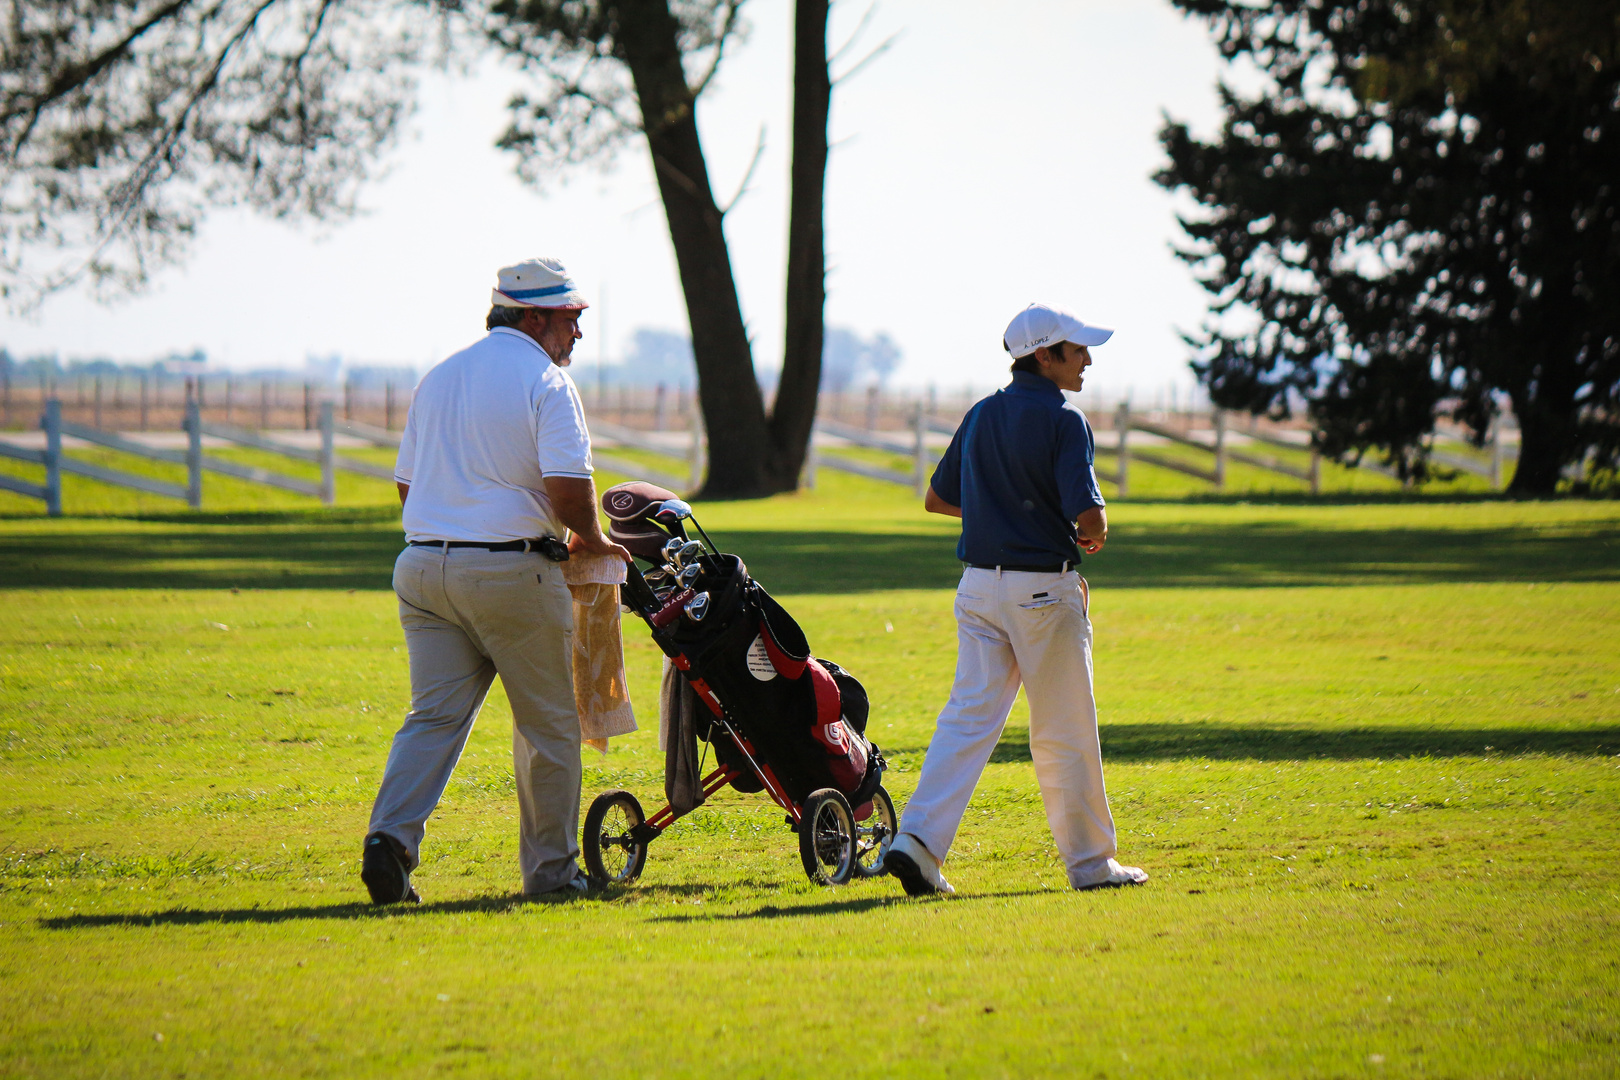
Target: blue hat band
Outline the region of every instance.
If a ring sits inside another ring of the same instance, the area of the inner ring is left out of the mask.
[[[500,289],[506,296],[516,300],[527,300],[573,292],[574,286],[570,283],[539,289],[515,290]]]

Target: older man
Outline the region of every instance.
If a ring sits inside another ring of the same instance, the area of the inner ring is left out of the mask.
[[[394,739],[364,844],[361,876],[375,904],[419,901],[409,876],[418,867],[426,820],[436,806],[497,673],[514,710],[513,758],[520,813],[520,867],[524,894],[564,896],[586,891],[591,884],[576,862],[581,771],[580,730],[571,676],[572,601],[558,564],[570,550],[630,557],[602,534],[597,514],[588,435],[578,391],[566,371],[586,303],[558,260],[537,259],[500,269],[487,320],[488,337],[436,365],[420,381],[409,412],[395,469],[408,544],[395,563],[394,584],[409,653],[412,694],[411,711]]]
[[[884,862],[911,896],[955,892],[940,872],[968,803],[1002,731],[1021,683],[1029,703],[1031,755],[1048,822],[1072,886],[1078,889],[1142,884],[1148,874],[1116,862],[1116,834],[1104,786],[1092,677],[1092,636],[1086,583],[1075,572],[1081,554],[1100,551],[1107,536],[1106,513],[1094,470],[1094,440],[1088,420],[1062,393],[1081,390],[1092,347],[1105,343],[1113,331],[1087,324],[1063,309],[1033,303],[1011,321],[1003,345],[1014,359],[1011,385],[976,404],[964,419],[931,480],[924,509],[963,520],[958,556],[965,565],[955,604],[959,646],[955,681],[926,754],[918,782]]]

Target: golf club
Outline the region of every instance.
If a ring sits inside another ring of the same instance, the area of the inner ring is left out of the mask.
[[[711,595],[707,592],[700,592],[684,605],[683,612],[694,622],[701,622],[708,612]]]

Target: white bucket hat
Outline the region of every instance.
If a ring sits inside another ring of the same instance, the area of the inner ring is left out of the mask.
[[[1049,347],[1061,340],[1089,347],[1102,345],[1112,336],[1113,330],[1088,324],[1065,309],[1033,302],[1011,320],[1004,335],[1004,346],[1016,360],[1034,353],[1040,347]]]
[[[506,307],[531,307],[578,310],[589,306],[559,259],[553,258],[537,258],[499,269],[498,284],[492,292],[492,305]]]

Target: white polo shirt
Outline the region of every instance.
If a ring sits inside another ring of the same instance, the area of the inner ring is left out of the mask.
[[[543,489],[544,476],[591,477],[589,436],[577,388],[565,370],[555,364],[531,337],[505,326],[492,330],[485,339],[435,365],[420,381],[408,413],[395,471],[396,480],[411,486],[402,517],[407,540],[501,541],[566,535]]]

